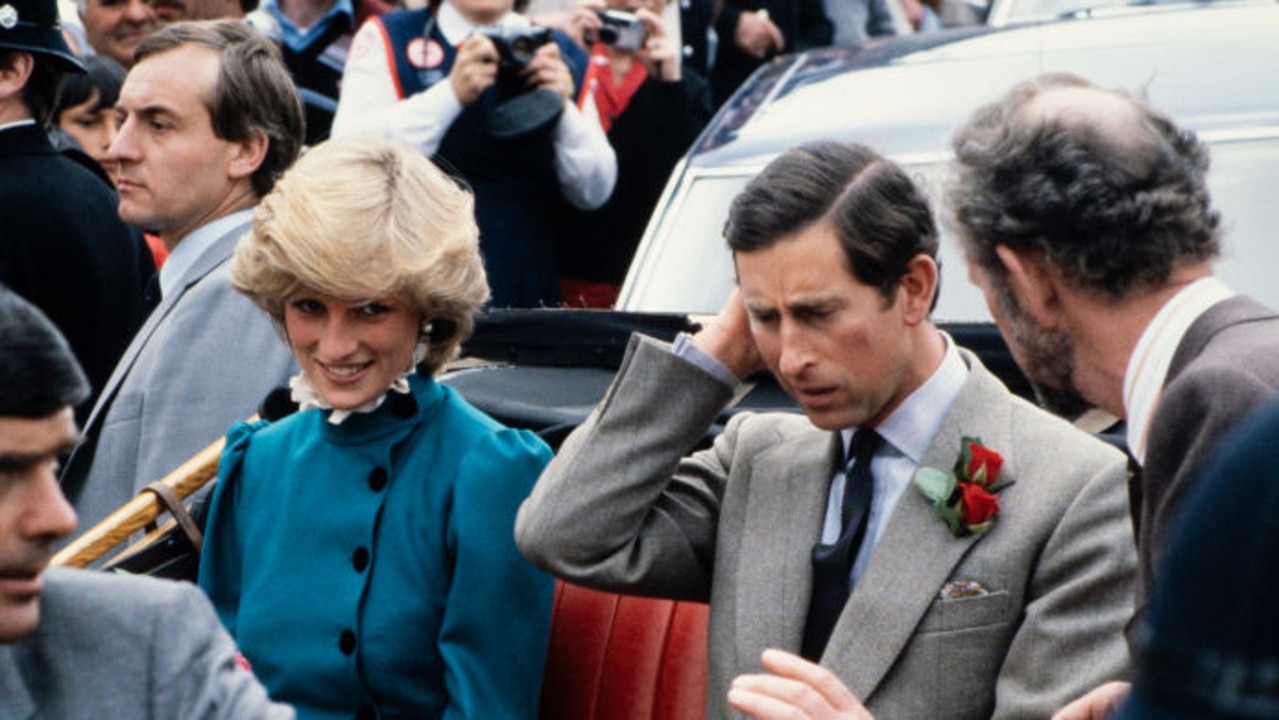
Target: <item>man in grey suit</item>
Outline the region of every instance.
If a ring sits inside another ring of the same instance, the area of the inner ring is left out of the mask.
[[[127,222],[157,232],[171,253],[158,274],[161,299],[116,366],[86,424],[84,444],[72,455],[63,474],[64,489],[87,527],[94,524],[225,433],[231,424],[252,414],[264,396],[296,371],[295,360],[267,318],[229,284],[229,261],[239,238],[248,230],[253,208],[298,154],[303,131],[301,101],[274,44],[240,22],[184,23],[168,26],[143,40],[117,103],[124,122],[108,153],[115,165],[121,215]]]
[[[164,720],[256,718],[282,720],[295,717],[292,709],[271,703],[253,675],[238,665],[234,645],[201,592],[190,584],[63,569],[46,569],[56,540],[72,531],[77,517],[59,489],[56,460],[77,442],[73,406],[89,394],[88,382],[64,339],[43,314],[11,291],[0,286],[0,431],[0,623],[0,718],[7,720],[76,720],[94,718]]]
[[[858,144],[815,143],[779,155],[734,201],[725,233],[734,254],[739,290],[714,322],[672,346],[637,336],[603,402],[563,445],[518,514],[516,540],[530,561],[569,580],[608,590],[710,601],[708,717],[718,720],[743,712],[759,718],[806,716],[910,718],[1042,718],[1085,689],[1123,674],[1129,660],[1121,631],[1130,614],[1135,564],[1121,453],[1011,394],[975,357],[936,329],[930,319],[938,278],[936,229],[926,199],[899,167]],[[737,391],[740,380],[766,368],[798,402],[805,413],[735,414],[710,448],[688,454]]]
[[[1234,293],[1213,275],[1212,263],[1221,251],[1220,216],[1211,204],[1206,178],[1209,156],[1193,133],[1178,127],[1167,115],[1129,94],[1097,88],[1077,76],[1047,75],[1020,85],[974,115],[954,138],[959,170],[951,198],[973,279],[983,290],[995,318],[1027,376],[1059,394],[1073,394],[1125,420],[1128,449],[1139,468],[1131,487],[1140,569],[1138,622],[1153,584],[1161,556],[1187,494],[1210,453],[1242,417],[1279,391],[1279,313]],[[1061,718],[1095,718],[1126,691],[1123,685],[1110,685],[1062,712]]]

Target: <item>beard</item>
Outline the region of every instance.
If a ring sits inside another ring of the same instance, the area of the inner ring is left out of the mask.
[[[1074,343],[1065,333],[1043,327],[1018,307],[1006,288],[1002,287],[996,292],[1001,311],[1007,321],[1010,344],[1016,346],[1015,358],[1030,382],[1040,405],[1054,414],[1073,420],[1094,406],[1084,398],[1074,384]]]

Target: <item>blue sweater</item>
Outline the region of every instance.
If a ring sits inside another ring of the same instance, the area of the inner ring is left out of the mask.
[[[276,423],[238,424],[229,431],[207,529],[198,580],[273,699],[294,704],[300,720],[363,717],[373,708],[380,718],[535,718],[550,622],[552,580],[521,559],[513,540],[514,515],[552,453],[533,433],[503,427],[432,378],[410,378],[414,403],[389,400],[373,413],[354,415],[338,426],[327,423],[327,411],[300,412]]]

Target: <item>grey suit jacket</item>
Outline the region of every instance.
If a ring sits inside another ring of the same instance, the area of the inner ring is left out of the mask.
[[[62,475],[63,488],[80,517],[80,528],[90,528],[136,495],[148,483],[163,477],[191,456],[224,435],[231,424],[252,414],[270,390],[285,383],[296,370],[295,359],[264,313],[229,285],[229,262],[239,238],[250,228],[247,222],[231,230],[212,244],[179,280],[176,291],[163,298],[131,342],[100,395],[83,432],[84,441],[71,456]]]
[[[836,672],[877,717],[899,720],[926,718],[1047,718],[1066,701],[1126,671],[1128,660],[1122,630],[1131,613],[1135,560],[1124,482],[1125,464],[1121,453],[1011,395],[970,353],[963,353],[971,375],[927,451],[922,464],[949,471],[959,453],[961,435],[977,436],[1006,458],[1002,477],[1016,482],[1003,491],[993,526],[979,535],[955,539],[914,487],[904,494],[832,634],[821,663]],[[710,601],[708,716],[715,719],[733,717],[724,697],[735,674],[760,671],[759,655],[768,646],[799,651],[811,587],[811,547],[819,536],[833,469],[836,434],[817,430],[802,415],[736,414],[711,448],[683,458],[730,398],[724,386],[647,338],[634,342],[613,385],[591,417],[569,437],[519,512],[516,534],[521,549],[535,564],[572,581],[604,589]],[[938,593],[952,580],[976,580],[988,591],[981,597],[942,601]]]
[[[192,584],[53,567],[45,575],[46,586],[41,598],[41,619],[36,633],[11,645],[0,644],[0,720],[191,720],[292,719],[295,712],[286,706],[272,703],[255,677],[235,664],[235,646],[202,593]]]
[[[1237,296],[1212,306],[1191,325],[1175,353],[1165,381],[1161,402],[1150,424],[1145,462],[1134,498],[1134,508],[1138,510],[1138,539],[1141,567],[1141,597],[1138,607],[1143,607],[1154,582],[1158,563],[1183,501],[1202,467],[1220,441],[1250,412],[1279,392],[1279,313],[1244,296]]]

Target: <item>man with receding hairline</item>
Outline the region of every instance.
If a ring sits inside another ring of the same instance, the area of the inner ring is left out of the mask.
[[[158,274],[158,303],[119,360],[84,427],[85,441],[71,457],[63,473],[63,488],[89,528],[222,435],[231,424],[252,414],[264,396],[297,371],[293,356],[268,319],[229,284],[229,260],[240,237],[248,230],[254,208],[300,151],[303,125],[301,101],[274,44],[240,21],[175,22],[140,43],[136,62],[122,86],[117,107],[123,122],[107,153],[119,193],[118,213],[127,222],[156,232],[170,254]]]
[[[978,284],[1019,365],[1033,381],[1080,398],[1127,420],[1127,446],[1137,466],[1130,489],[1141,571],[1136,630],[1170,531],[1177,526],[1183,502],[1206,457],[1242,417],[1279,390],[1279,314],[1232,291],[1212,274],[1221,246],[1220,216],[1211,203],[1206,181],[1209,154],[1195,136],[1137,97],[1097,87],[1070,75],[1047,75],[1014,87],[1003,98],[977,111],[954,139],[959,172],[952,188],[952,201],[973,280]],[[1059,718],[1099,718],[1127,687],[1113,683],[1062,709]]]
[[[900,167],[861,144],[821,142],[790,149],[771,162],[733,202],[725,229],[739,287],[715,321],[670,345],[637,335],[601,405],[567,438],[516,517],[516,539],[526,558],[567,580],[611,591],[709,601],[708,718],[788,718],[1004,720],[1043,717],[1094,685],[1123,675],[1129,663],[1122,630],[1131,614],[1135,561],[1120,452],[1010,393],[977,359],[931,323],[938,278],[938,235],[926,197]],[[767,369],[804,413],[736,413],[708,449],[694,451],[746,378]],[[963,475],[988,479],[998,499],[987,498]]]

